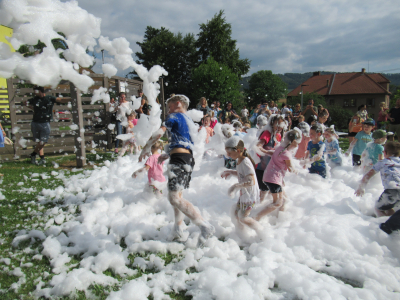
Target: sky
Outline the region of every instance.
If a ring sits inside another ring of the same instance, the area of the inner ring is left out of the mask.
[[[140,51],[136,41],[142,41],[146,26],[151,26],[157,28],[164,27],[175,33],[199,33],[199,24],[205,23],[221,10],[225,11],[226,21],[232,25],[232,38],[236,40],[242,58],[251,59],[251,68],[247,76],[260,70],[271,70],[275,73],[299,73],[319,71],[353,72],[365,68],[371,72],[400,73],[400,6],[398,0],[379,1],[361,0],[344,1],[290,0],[281,1],[233,0],[194,1],[190,0],[159,1],[107,0],[78,0],[79,5],[102,20],[101,27],[102,35],[114,38],[122,36],[128,39],[134,52]],[[118,75],[125,75],[127,70],[118,72]],[[100,60],[95,69],[101,66]]]

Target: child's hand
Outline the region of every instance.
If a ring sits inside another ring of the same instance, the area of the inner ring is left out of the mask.
[[[132,175],[132,178],[136,178],[137,177],[137,173],[135,171]]]
[[[362,197],[365,193],[365,189],[359,187],[356,191],[355,194],[357,196]]]
[[[234,198],[236,193],[239,188],[236,186],[239,184],[235,184],[233,185],[228,189],[228,193],[229,197],[233,199]]]
[[[227,171],[224,171],[221,175],[222,178],[227,179],[230,175],[231,177],[231,172],[229,170],[225,170]]]
[[[347,151],[345,153],[346,158],[347,157],[348,157],[350,153]]]

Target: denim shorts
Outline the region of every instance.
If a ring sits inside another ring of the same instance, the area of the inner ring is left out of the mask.
[[[31,122],[31,130],[33,135],[33,139],[36,143],[38,142],[47,143],[48,140],[50,135],[51,130],[49,122],[41,123],[35,122]]]

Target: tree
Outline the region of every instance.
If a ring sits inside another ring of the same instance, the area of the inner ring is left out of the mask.
[[[335,129],[338,130],[347,130],[348,128],[349,120],[353,117],[353,113],[349,110],[337,105],[334,105],[329,107],[329,113],[331,121],[330,120],[329,125],[335,125]]]
[[[314,101],[314,106],[316,106],[320,104],[324,106],[322,107],[327,107],[326,101],[324,97],[324,96],[321,95],[317,93],[311,92],[313,93],[305,93],[303,96],[303,109],[308,105],[308,101],[311,99],[315,100]],[[297,95],[299,96],[288,98],[287,104],[293,106],[298,103],[301,103],[301,95]]]
[[[143,42],[137,42],[141,49],[141,52],[135,52],[139,60],[137,61],[148,69],[155,65],[160,65],[168,72],[168,76],[164,78],[165,86],[165,94],[169,95],[173,93],[186,95],[190,98],[193,90],[191,80],[192,70],[198,60],[196,53],[194,34],[188,34],[184,36],[180,33],[174,34],[162,26],[160,30],[147,25]],[[136,74],[132,72],[126,76],[132,77]]]
[[[250,104],[254,106],[262,102],[271,100],[276,101],[285,96],[286,88],[286,84],[278,76],[273,74],[271,70],[262,70],[252,74],[248,82],[250,87],[244,91],[246,91],[246,96],[251,98]]]
[[[239,50],[236,46],[236,41],[231,38],[232,31],[231,24],[227,23],[223,16],[224,12],[222,9],[218,14],[215,14],[213,18],[206,23],[200,24],[200,32],[197,34],[198,38],[196,42],[196,45],[198,49],[198,54],[202,63],[207,60],[209,56],[212,56],[216,62],[226,65],[233,73],[237,74],[239,79],[249,71],[250,67],[250,61],[247,59],[240,59]]]
[[[215,61],[211,55],[209,58],[198,67],[193,70],[192,78],[193,82],[194,90],[192,102],[192,106],[195,106],[200,98],[203,96],[212,101],[219,101],[223,104],[229,101],[232,102],[234,107],[241,107],[243,103],[243,97],[239,91],[239,81],[238,76],[234,73],[226,66]]]
[[[20,48],[16,51],[20,53],[25,57],[27,57],[35,55],[38,53],[43,53],[43,48],[47,47],[45,46],[47,45],[39,40],[37,44],[33,46],[27,45],[25,44],[20,46]],[[57,38],[52,40],[51,41],[55,49],[61,49],[65,50],[69,48],[67,44],[63,39]],[[65,38],[65,34],[61,33],[63,32],[59,32],[57,33]],[[60,58],[64,58],[64,57],[61,52],[60,57]]]

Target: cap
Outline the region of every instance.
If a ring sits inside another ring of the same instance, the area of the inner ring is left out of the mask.
[[[379,139],[387,136],[387,132],[385,130],[379,129],[377,130],[375,130],[372,134],[372,138],[375,139]]]
[[[368,125],[375,126],[375,121],[371,118],[367,118],[362,124]]]

